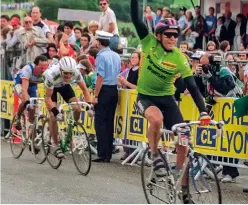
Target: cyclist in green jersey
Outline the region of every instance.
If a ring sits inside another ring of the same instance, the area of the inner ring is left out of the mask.
[[[186,57],[179,49],[175,47],[177,39],[180,34],[177,22],[173,19],[165,19],[158,22],[155,28],[155,35],[149,33],[147,28],[139,16],[138,0],[131,0],[131,13],[132,21],[136,29],[142,45],[142,54],[140,68],[140,74],[137,87],[138,94],[137,103],[141,113],[148,121],[150,125],[148,129],[148,134],[149,144],[151,149],[153,162],[153,169],[157,177],[164,177],[166,174],[166,170],[162,161],[157,152],[157,148],[160,138],[160,130],[163,124],[167,129],[171,129],[174,124],[180,123],[184,122],[182,115],[176,103],[174,96],[175,91],[174,82],[174,77],[179,73],[184,80],[185,84],[200,112],[200,121],[204,124],[208,124],[211,119],[207,112],[203,98],[196,85],[190,66]],[[177,151],[177,167],[181,168],[185,159],[186,151],[186,147],[176,145]],[[186,176],[182,182],[183,199],[184,203],[193,203],[188,197],[187,190]]]

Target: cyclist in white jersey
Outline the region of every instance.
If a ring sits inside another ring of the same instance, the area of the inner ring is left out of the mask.
[[[57,93],[59,93],[65,101],[65,102],[69,103],[74,102],[79,102],[78,98],[76,98],[75,93],[70,84],[70,83],[75,82],[80,88],[83,92],[86,103],[91,103],[90,94],[82,77],[80,73],[76,68],[76,62],[73,58],[69,57],[63,57],[57,64],[53,64],[43,75],[44,82],[45,86],[45,101],[47,109],[49,110],[50,118],[49,124],[51,137],[55,146],[55,156],[59,158],[63,158],[65,156],[59,146],[58,137],[58,126],[56,120],[60,120],[62,115],[59,111],[56,106],[57,100]],[[81,110],[81,106],[74,106],[74,116],[76,121],[78,121],[80,117]]]

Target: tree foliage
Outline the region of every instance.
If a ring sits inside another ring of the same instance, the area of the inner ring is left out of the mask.
[[[42,12],[43,16],[50,20],[57,20],[58,9],[60,8],[64,8],[82,10],[89,10],[93,11],[98,9],[97,0],[86,1],[70,0],[63,1],[61,0],[51,0],[47,1],[43,0],[37,0],[36,3],[36,5],[40,7]]]

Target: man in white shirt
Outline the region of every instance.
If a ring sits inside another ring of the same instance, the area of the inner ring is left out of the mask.
[[[49,40],[50,43],[53,43],[54,42],[53,35],[48,26],[49,25],[47,25],[43,22],[41,18],[42,14],[40,10],[40,8],[35,6],[35,7],[32,8],[31,13],[31,17],[33,21],[33,26],[37,26],[41,28],[43,32],[45,37]]]
[[[119,42],[119,35],[117,23],[116,16],[114,12],[109,6],[109,0],[99,0],[99,4],[100,8],[102,11],[99,22],[100,24],[100,30],[111,33],[114,35],[110,40],[110,44],[109,46],[112,50],[116,50],[118,46]]]

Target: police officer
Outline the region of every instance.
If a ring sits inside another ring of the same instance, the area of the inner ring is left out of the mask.
[[[110,38],[113,37],[113,34],[107,32],[101,31],[96,31],[97,46],[100,50],[96,58],[96,68],[97,76],[95,84],[94,98],[92,102],[95,106],[95,127],[97,139],[98,158],[92,161],[97,162],[110,162],[112,155],[113,136],[114,130],[114,120],[115,112],[118,100],[117,81],[117,77],[120,72],[121,65],[121,61],[120,56],[109,48]]]

